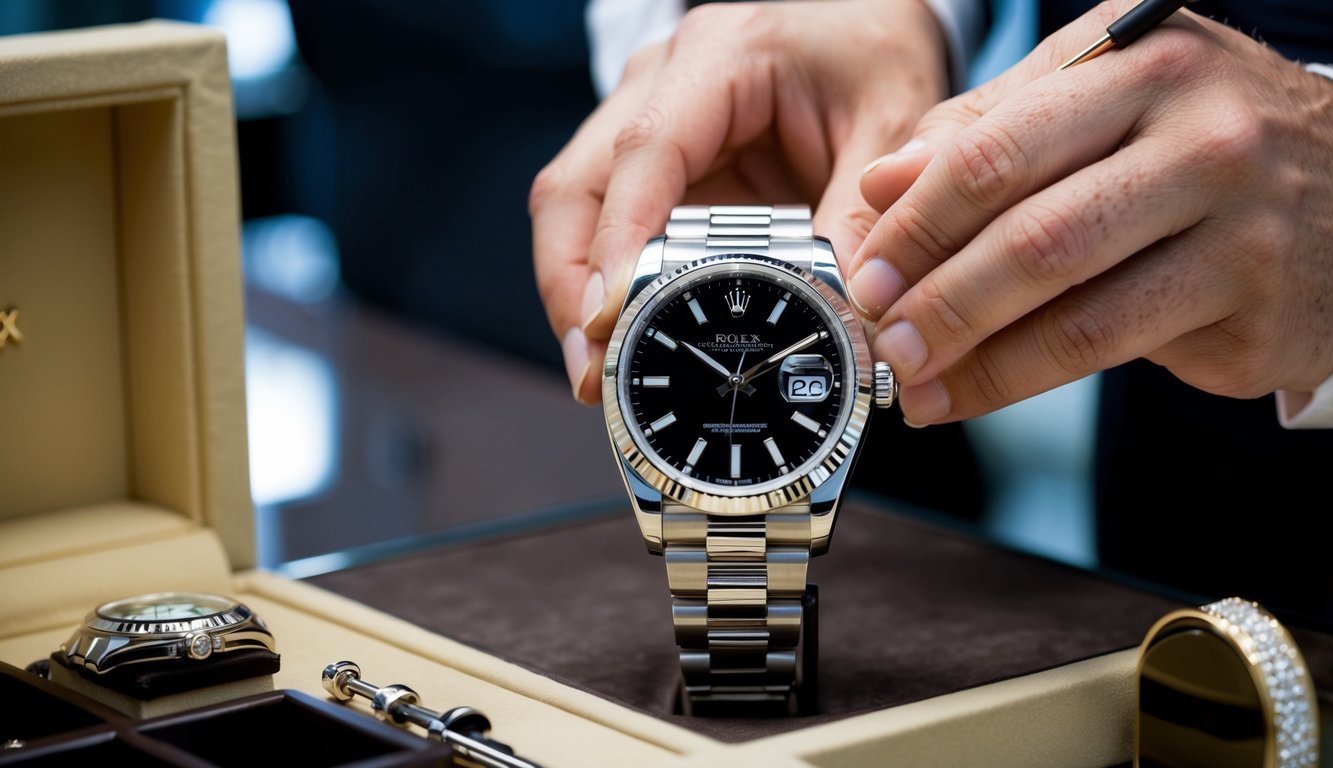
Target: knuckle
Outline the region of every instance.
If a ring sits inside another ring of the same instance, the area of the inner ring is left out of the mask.
[[[1021,149],[1009,134],[997,126],[975,126],[960,133],[953,149],[948,155],[948,168],[960,191],[970,203],[982,210],[992,210],[1003,202],[1020,184],[1025,163]]]
[[[676,35],[682,38],[690,38],[697,35],[710,33],[728,21],[729,9],[719,4],[704,3],[688,10],[681,19],[677,29]]]
[[[1200,142],[1200,149],[1220,173],[1234,180],[1238,175],[1243,178],[1249,169],[1258,166],[1257,159],[1263,155],[1265,148],[1265,131],[1261,120],[1248,108],[1233,102],[1230,107],[1217,110],[1205,127]]]
[[[1150,83],[1179,82],[1182,72],[1192,70],[1199,61],[1212,60],[1211,46],[1198,34],[1191,30],[1164,25],[1145,42],[1149,42],[1139,54],[1141,61],[1135,61],[1137,75]]]
[[[1067,282],[1076,274],[1080,261],[1087,256],[1089,246],[1088,237],[1077,217],[1070,212],[1049,205],[1027,208],[1018,215],[1014,228],[1012,247],[1016,265],[1022,275],[1038,285]]]
[[[550,163],[541,169],[535,177],[529,191],[528,208],[530,216],[535,214],[547,205],[559,195],[564,185],[564,179],[566,175],[565,166],[558,160]]]
[[[984,104],[988,101],[988,94],[996,87],[993,80],[980,86],[976,89],[970,90],[941,102],[927,111],[917,123],[918,131],[928,131],[970,125],[985,114]]]
[[[930,222],[926,215],[910,205],[902,205],[887,218],[891,228],[887,242],[897,245],[906,245],[925,257],[934,264],[942,262],[960,249],[961,245],[936,226]],[[883,253],[884,258],[890,258],[893,253]],[[890,247],[890,251],[897,249]]]
[[[683,40],[693,40],[701,37],[726,39],[738,43],[748,44],[763,40],[770,25],[770,15],[761,3],[704,3],[689,10],[682,18],[676,36]]]
[[[648,105],[618,131],[613,143],[613,156],[619,157],[652,144],[661,133],[666,122],[665,116],[660,108],[654,105]]]
[[[1117,346],[1116,328],[1102,313],[1081,302],[1062,302],[1053,306],[1045,313],[1043,327],[1048,356],[1064,373],[1074,376],[1081,376],[1107,367],[1113,360]]]
[[[961,344],[971,338],[974,333],[973,325],[952,301],[944,294],[937,281],[928,276],[919,283],[919,289],[927,326],[936,337],[951,345]]]
[[[1269,211],[1259,214],[1245,233],[1247,241],[1243,250],[1254,263],[1255,273],[1249,277],[1262,285],[1264,277],[1276,278],[1275,282],[1279,281],[1284,270],[1286,258],[1297,249],[1299,237],[1296,224],[1285,212]]]

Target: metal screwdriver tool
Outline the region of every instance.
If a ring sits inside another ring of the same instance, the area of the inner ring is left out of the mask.
[[[448,743],[459,756],[469,763],[488,768],[542,768],[537,764],[514,755],[507,746],[486,737],[491,728],[489,720],[480,712],[469,707],[457,707],[440,713],[420,706],[418,694],[410,688],[400,684],[378,687],[362,680],[360,667],[352,661],[340,661],[328,665],[322,673],[322,685],[329,694],[342,702],[357,696],[369,699],[376,718],[404,728],[412,723],[425,729],[428,737]]]
[[[1058,68],[1063,70],[1096,57],[1113,48],[1124,48],[1157,26],[1187,3],[1193,2],[1196,0],[1145,0],[1124,14],[1108,27],[1105,35]]]

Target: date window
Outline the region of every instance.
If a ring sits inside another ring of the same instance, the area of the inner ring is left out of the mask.
[[[833,382],[832,365],[821,355],[791,355],[784,360],[780,368],[778,380],[783,396],[788,402],[797,403],[822,402],[827,398]]]

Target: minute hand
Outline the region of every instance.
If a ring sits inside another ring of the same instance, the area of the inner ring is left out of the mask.
[[[770,356],[738,375],[736,386],[741,387],[748,385],[751,381],[774,367],[784,358],[808,347],[820,340],[828,337],[827,331],[817,331],[795,342],[786,348]],[[732,388],[732,384],[729,382],[718,388],[720,394]]]
[[[690,352],[713,370],[717,372],[725,378],[730,379],[733,373],[706,353],[688,342],[681,342]]]

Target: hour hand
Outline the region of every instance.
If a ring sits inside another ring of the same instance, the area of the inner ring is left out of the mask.
[[[735,375],[729,370],[705,352],[693,345],[686,342],[682,342],[683,346],[692,354],[726,379],[727,383],[719,390],[721,395],[732,390],[733,386],[732,381]],[[753,388],[746,385],[743,390],[748,394],[753,391]]]
[[[808,335],[743,372],[739,373],[726,384],[718,388],[719,394],[723,394],[736,386],[737,382],[742,385],[742,390],[749,394],[753,392],[755,388],[749,383],[755,378],[776,366],[778,362],[790,355],[800,351],[829,335],[825,330]]]

